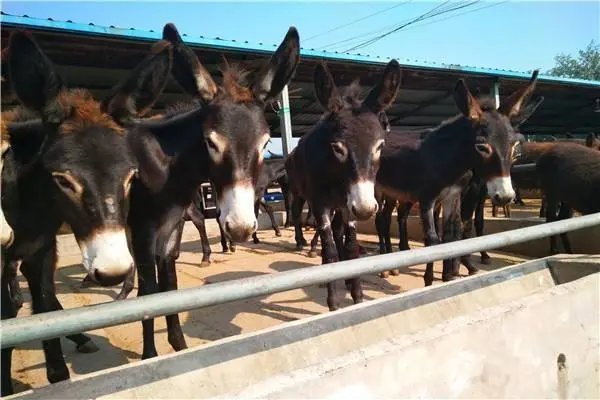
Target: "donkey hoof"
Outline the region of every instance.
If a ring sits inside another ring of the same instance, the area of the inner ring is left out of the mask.
[[[335,311],[339,309],[339,305],[328,305],[329,311]]]
[[[222,253],[229,253],[230,252],[229,248],[223,248]]]
[[[313,250],[312,250],[308,252],[308,257],[311,258],[316,258],[317,256],[317,252]]]
[[[260,244],[260,240],[258,238],[254,238],[253,241],[254,244]]]
[[[158,355],[156,351],[157,350],[153,350],[146,353],[146,352],[142,354],[142,360],[153,358],[158,356]]]
[[[236,252],[236,248],[232,246],[231,245],[230,250],[233,254],[234,253]]]
[[[452,273],[447,274],[443,274],[442,276],[442,280],[443,282],[447,282],[451,281],[455,279],[455,275],[453,271]]]
[[[384,279],[389,277],[390,271],[384,271],[380,273],[379,276]]]
[[[202,260],[200,264],[200,267],[206,267],[210,266],[211,262],[210,260]]]
[[[302,250],[305,245],[301,244],[302,243],[297,243],[295,247],[295,250],[298,251]]]
[[[481,260],[480,260],[482,264],[486,265],[490,265],[491,263],[491,258],[489,257],[481,257]]]
[[[99,347],[91,340],[87,341],[87,342],[77,345],[76,350],[80,353],[93,353],[99,351]]]
[[[64,365],[57,368],[55,367],[47,367],[47,378],[50,383],[54,383],[62,381],[67,380],[70,378],[70,374],[66,366],[67,365]]]
[[[398,276],[400,275],[400,271],[398,269],[394,269],[390,271],[390,274],[394,276]]]
[[[282,235],[280,231],[279,230],[275,232],[275,234],[277,237],[281,237]]]
[[[425,277],[424,280],[425,287],[431,286],[433,282],[433,277]]]
[[[472,268],[468,270],[468,272],[470,276],[472,275],[476,275],[479,271],[480,270],[476,268]]]

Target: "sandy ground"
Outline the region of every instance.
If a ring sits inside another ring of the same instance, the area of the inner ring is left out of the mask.
[[[315,286],[243,301],[196,310],[179,315],[188,346],[195,346],[229,336],[261,329],[285,322],[327,312],[325,288]],[[258,232],[263,243],[256,245],[249,243],[238,246],[235,254],[222,254],[217,237],[211,237],[213,263],[208,267],[200,268],[201,250],[198,240],[182,244],[182,252],[177,264],[179,288],[194,287],[210,282],[224,281],[300,268],[320,264],[321,258],[307,258],[307,250],[295,252],[292,229],[282,229],[283,237],[276,237],[271,230]],[[72,377],[140,360],[142,348],[141,323],[133,323],[114,327],[88,332],[101,351],[91,354],[80,354],[76,352],[74,344],[65,339],[62,340],[64,354]],[[56,277],[58,297],[65,308],[71,308],[113,300],[121,288],[81,287],[84,272],[79,255],[60,257]],[[13,376],[16,391],[47,385],[44,359],[40,342],[30,342],[18,347],[13,354]],[[401,275],[384,280],[376,276],[365,276],[363,286],[366,300],[423,287],[424,265],[404,269]],[[164,318],[160,318],[155,321],[157,351],[162,355],[173,351],[168,343]],[[519,262],[524,259],[512,255],[492,253],[493,261],[489,266],[480,265],[483,270],[494,269]],[[377,240],[375,236],[359,235],[359,239],[371,255],[377,252]],[[26,302],[18,316],[28,315],[30,311],[30,298],[24,279],[19,275]],[[436,284],[440,284],[441,263],[436,263]],[[342,306],[352,305],[348,294]],[[313,233],[312,229],[304,234],[309,241]],[[411,243],[411,247],[421,247],[420,243]],[[129,297],[137,295],[137,286]],[[460,272],[466,273],[464,266]]]

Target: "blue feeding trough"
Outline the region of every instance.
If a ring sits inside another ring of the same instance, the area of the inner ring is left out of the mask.
[[[264,195],[264,200],[267,202],[279,201],[283,201],[283,194],[280,192],[271,192],[273,193],[268,193]]]

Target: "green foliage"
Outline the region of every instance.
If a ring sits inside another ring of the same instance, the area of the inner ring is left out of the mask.
[[[578,50],[578,57],[573,57],[572,55],[558,54],[555,58],[555,67],[548,72],[550,75],[571,78],[575,78],[600,81],[600,44],[593,39],[584,50]]]

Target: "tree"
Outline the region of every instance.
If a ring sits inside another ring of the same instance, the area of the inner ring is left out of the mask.
[[[579,50],[577,59],[571,55],[563,54],[562,53],[555,56],[555,67],[548,72],[550,75],[571,78],[575,78],[600,81],[600,44],[593,39],[584,50]]]

